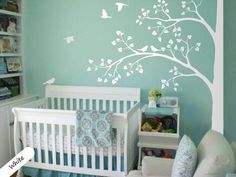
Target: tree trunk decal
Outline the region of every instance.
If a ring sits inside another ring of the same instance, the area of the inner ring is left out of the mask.
[[[196,77],[200,79],[208,88],[212,97],[212,128],[217,130],[223,133],[223,89],[223,78],[223,74],[222,70],[223,66],[222,45],[222,32],[222,19],[223,13],[222,8],[223,6],[220,0],[217,1],[216,27],[212,27],[204,18],[201,14],[199,10],[203,3],[203,0],[182,0],[179,5],[181,6],[182,10],[180,17],[175,17],[171,14],[171,10],[168,3],[172,3],[164,0],[157,0],[151,9],[142,8],[140,13],[135,21],[138,26],[144,26],[148,20],[153,25],[147,26],[147,30],[150,31],[150,35],[156,39],[156,44],[146,45],[140,47],[136,47],[135,42],[136,39],[133,39],[132,35],[128,35],[123,31],[117,29],[115,40],[111,41],[111,45],[117,47],[117,51],[124,54],[124,56],[115,60],[102,58],[98,61],[93,59],[88,60],[89,64],[87,71],[95,71],[102,70],[103,74],[97,77],[97,82],[101,82],[105,83],[110,82],[114,85],[116,84],[125,77],[130,77],[135,74],[142,74],[146,71],[142,64],[144,61],[151,58],[169,60],[174,64],[172,65],[167,72],[172,75],[170,78],[164,78],[160,80],[161,88],[163,89],[170,87],[177,92],[180,85],[178,81],[181,79],[186,79]],[[191,57],[192,53],[198,53],[201,49],[202,41],[193,42],[194,34],[187,34],[184,28],[179,24],[187,23],[190,22],[195,23],[204,27],[210,35],[214,45],[215,51],[215,57],[213,71],[213,80],[192,64]]]

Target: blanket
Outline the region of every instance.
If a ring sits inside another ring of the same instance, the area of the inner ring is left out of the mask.
[[[90,147],[88,146],[103,147],[110,147],[112,144],[112,117],[113,113],[111,112],[100,111],[90,110],[79,110],[77,111],[76,120],[76,133],[77,139],[76,137],[76,142],[78,146],[83,146]]]

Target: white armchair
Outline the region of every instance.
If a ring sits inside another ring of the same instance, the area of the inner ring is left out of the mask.
[[[154,157],[145,156],[143,160],[142,161],[142,167],[141,171],[132,171],[130,172],[128,177],[141,177],[139,176],[146,177],[153,177],[151,176],[160,177],[170,177],[171,175],[172,168],[174,161],[173,159],[162,158],[158,158]]]
[[[193,172],[194,172],[193,177],[225,177],[227,173],[234,173],[236,168],[235,161],[235,156],[233,151],[230,145],[221,133],[211,130],[206,133],[206,134],[202,139],[197,148],[197,156],[198,160],[196,168]],[[171,177],[173,168],[175,161],[174,159],[170,159],[151,157],[146,156],[142,161],[142,165],[141,170],[131,171],[127,177]],[[188,162],[184,163],[188,165]],[[176,176],[181,176],[180,174]],[[186,175],[181,175],[184,176]]]

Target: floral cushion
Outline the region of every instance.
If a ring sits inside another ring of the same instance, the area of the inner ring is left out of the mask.
[[[76,141],[78,146],[84,146],[89,147],[87,146],[103,147],[107,147],[112,145],[112,139],[111,141],[112,135],[112,124],[111,126],[112,120],[112,112],[108,112],[91,110],[79,110],[78,112],[77,110],[76,125],[76,133],[77,137]]]
[[[186,135],[184,135],[181,140],[179,144],[179,146],[177,150],[175,159],[172,170],[172,176],[170,177],[192,177],[196,167],[197,161],[197,150],[195,145],[190,138]]]

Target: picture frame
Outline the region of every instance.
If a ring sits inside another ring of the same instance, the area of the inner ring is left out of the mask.
[[[16,53],[17,50],[16,45],[16,38],[14,37],[1,37],[0,40],[0,49],[1,53]]]
[[[7,69],[9,73],[16,72],[22,72],[23,68],[22,70],[22,64],[20,58],[6,58]]]

